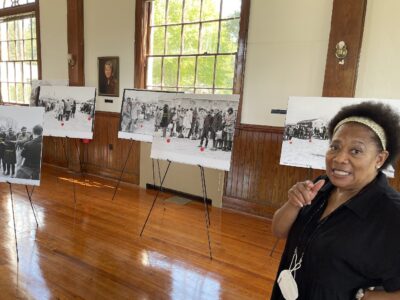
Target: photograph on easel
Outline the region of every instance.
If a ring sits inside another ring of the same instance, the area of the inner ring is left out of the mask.
[[[93,133],[95,106],[96,89],[92,87],[50,86],[40,86],[38,105],[45,108],[44,125],[44,136],[92,139]]]
[[[172,99],[176,96],[176,93],[172,92],[152,91],[148,90],[126,89],[125,88],[121,107],[120,124],[118,138],[125,139],[130,139],[138,141],[152,142],[154,132],[161,119],[163,109],[158,106],[158,101]]]
[[[358,98],[311,97],[289,97],[283,138],[281,151],[280,164],[290,166],[325,170],[325,155],[329,146],[329,142],[327,130],[329,122],[333,117],[342,107],[367,101],[381,102],[392,106],[396,111],[400,113],[400,100],[388,99]],[[394,169],[391,167],[383,171],[390,177],[394,177]]]
[[[41,157],[43,140],[42,142],[44,109],[36,107],[6,106],[0,106],[0,182],[4,182],[28,185],[40,185]]]
[[[239,101],[239,95],[188,94],[177,94],[173,100],[160,100],[158,105],[162,112],[160,120],[156,123],[151,151],[151,158],[167,160],[188,164],[229,171],[230,167],[231,155],[233,147],[233,140]]]

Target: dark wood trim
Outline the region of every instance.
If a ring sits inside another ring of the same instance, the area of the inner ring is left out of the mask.
[[[67,24],[68,46],[68,53],[72,55],[75,62],[75,65],[68,64],[69,83],[70,86],[85,86],[84,69],[84,11],[83,0],[67,0]],[[67,64],[67,56],[65,61]]]
[[[354,97],[356,85],[358,68],[364,27],[365,16],[367,4],[367,0],[352,1],[344,0],[334,0],[333,5],[329,42],[326,65],[323,92],[323,96],[328,97]],[[344,60],[344,64],[338,64],[339,60],[335,56],[336,45],[339,41],[343,41],[347,44],[348,54]]]
[[[28,3],[30,4],[26,4],[18,6],[0,9],[0,18],[14,15],[27,13],[36,12],[37,12],[38,4],[39,3]]]
[[[243,99],[243,92],[245,73],[245,69],[247,48],[248,32],[250,13],[250,0],[242,0],[240,23],[239,37],[238,44],[238,51],[236,60],[236,64],[234,80],[233,93],[236,94],[240,94],[240,99],[239,103],[237,120],[237,124],[241,124],[241,114]]]
[[[36,33],[37,47],[37,51],[38,71],[38,78],[41,79],[42,79],[42,69],[41,50],[41,40],[40,21],[40,1],[38,0],[36,0],[35,12],[36,20]]]
[[[149,13],[151,2],[144,0],[136,0],[135,17],[135,55],[134,59],[135,63],[134,70],[134,87],[144,89],[146,86],[146,56],[149,43],[148,31]]]
[[[252,131],[270,133],[283,134],[284,130],[284,127],[268,126],[263,125],[245,124],[242,123],[242,124],[237,125],[236,128],[237,129],[245,131]]]
[[[96,109],[95,116],[95,117],[100,116],[109,117],[120,118],[121,114],[116,112],[101,111],[97,110]]]

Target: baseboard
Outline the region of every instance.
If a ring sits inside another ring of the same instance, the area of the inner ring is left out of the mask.
[[[163,187],[162,190],[163,191],[169,193],[186,198],[199,202],[203,202],[203,197],[187,193]],[[147,183],[146,185],[146,189],[159,190],[160,187],[157,185]],[[208,198],[206,200],[208,204],[212,205],[212,200]]]

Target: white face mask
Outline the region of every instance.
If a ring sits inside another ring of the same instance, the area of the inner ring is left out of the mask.
[[[286,300],[296,300],[298,297],[298,289],[297,284],[295,280],[295,275],[296,271],[301,267],[302,259],[302,255],[299,259],[297,252],[297,248],[296,246],[289,269],[282,270],[279,275],[277,282],[283,296]]]

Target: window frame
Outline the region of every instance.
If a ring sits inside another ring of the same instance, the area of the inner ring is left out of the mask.
[[[134,75],[134,87],[140,89],[145,89],[146,87],[147,68],[146,63],[147,56],[150,44],[150,12],[152,0],[136,0],[135,21],[135,53],[134,58],[135,62]],[[233,88],[233,94],[240,94],[240,99],[237,118],[238,120],[238,126],[241,121],[241,113],[243,93],[243,88],[245,72],[245,64],[247,45],[248,29],[250,10],[250,0],[242,0],[242,3],[240,17],[238,43],[238,48],[236,56],[236,64],[234,69]]]
[[[41,80],[42,78],[41,54],[40,23],[39,4],[39,0],[36,0],[35,3],[29,3],[6,8],[0,9],[0,18],[11,17],[21,14],[29,13],[33,13],[36,19],[36,30],[37,52],[38,79]],[[0,105],[14,105],[29,106],[29,103],[5,102],[0,94]]]

